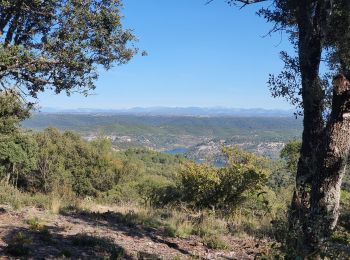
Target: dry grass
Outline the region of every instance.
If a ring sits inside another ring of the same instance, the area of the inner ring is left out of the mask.
[[[268,215],[262,216],[248,216],[241,212],[234,214],[229,218],[221,218],[209,211],[197,212],[193,212],[187,209],[171,208],[167,208],[157,209],[150,207],[132,204],[104,205],[98,204],[91,198],[80,199],[64,187],[58,193],[58,190],[48,195],[38,194],[33,195],[21,192],[11,186],[4,184],[0,184],[0,204],[5,204],[17,209],[26,206],[32,206],[45,209],[51,213],[56,214],[70,208],[81,211],[100,213],[114,212],[119,214],[120,220],[127,226],[139,226],[145,229],[157,230],[163,232],[164,236],[183,238],[187,238],[194,235],[200,238],[203,244],[210,248],[219,249],[224,249],[229,248],[225,242],[225,236],[229,235],[242,238],[257,237],[262,238],[270,236],[274,232],[271,223],[272,217]]]
[[[51,200],[51,202],[50,209],[52,213],[57,214],[59,213],[62,207],[62,202],[61,198],[57,197],[53,197]]]

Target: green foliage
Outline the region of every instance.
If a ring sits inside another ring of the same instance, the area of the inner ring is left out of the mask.
[[[296,176],[299,158],[300,156],[300,152],[301,146],[302,144],[300,140],[293,140],[295,141],[291,141],[285,145],[280,154],[280,157],[286,161],[288,171],[294,176]]]
[[[179,144],[188,145],[187,138],[183,139],[184,136],[194,138],[206,137],[211,138],[215,137],[221,139],[232,139],[236,141],[248,140],[249,142],[280,141],[286,141],[301,136],[302,128],[302,121],[287,117],[211,117],[205,118],[201,117],[177,116],[179,117],[155,116],[119,115],[97,115],[75,114],[36,114],[22,124],[26,127],[33,129],[43,129],[53,125],[61,130],[70,129],[86,134],[95,133],[100,130],[107,135],[113,135],[117,133],[122,136],[128,136],[145,137],[158,149],[166,147],[172,144]],[[129,143],[119,148],[129,149],[131,145],[140,146],[140,143]],[[118,142],[114,145],[121,145]]]
[[[156,204],[157,202],[162,200],[164,198],[157,198],[156,196],[160,195],[162,194],[158,194],[158,191],[165,189],[171,185],[171,182],[167,179],[161,176],[156,176],[148,177],[144,176],[146,177],[141,178],[137,184],[135,185],[138,193],[142,200],[147,204]]]
[[[123,178],[127,177],[133,177],[135,174],[139,176],[146,175],[156,175],[165,177],[172,180],[177,179],[174,173],[178,169],[180,164],[186,160],[183,157],[175,155],[164,154],[148,149],[142,148],[137,149],[128,149],[124,151],[117,154],[118,157],[124,161],[124,171],[125,173]]]
[[[184,194],[184,200],[187,202],[192,202],[195,206],[200,207],[207,207],[214,206],[217,202],[213,200],[221,181],[218,174],[218,170],[212,166],[204,164],[200,165],[193,163],[186,163],[183,169],[180,173],[181,182],[183,186]]]
[[[116,158],[122,161],[121,175],[119,183],[110,190],[103,194],[104,199],[111,202],[136,202],[158,206],[164,205],[178,198],[181,191],[177,190],[176,186],[177,178],[176,174],[185,159],[179,156],[163,154],[147,149],[129,149],[124,151],[115,153]]]
[[[97,140],[93,145],[84,140],[78,135],[72,132],[68,132],[60,133],[57,129],[49,128],[42,132],[34,135],[39,147],[38,163],[38,169],[33,171],[28,179],[28,188],[43,192],[52,192],[56,187],[64,184],[71,185],[73,191],[80,196],[96,195],[97,192],[109,190],[118,182],[120,175],[119,161],[112,157],[112,148],[109,146],[102,151]]]
[[[350,232],[337,230],[332,235],[331,240],[338,243],[345,245],[350,245]]]
[[[266,5],[262,5],[258,11],[257,14],[273,24],[273,27],[270,33],[277,32],[285,32],[289,37],[291,43],[295,48],[292,57],[285,50],[280,53],[281,58],[285,65],[282,71],[277,75],[270,74],[268,84],[274,97],[283,97],[290,103],[298,109],[296,115],[302,115],[305,104],[309,102],[309,94],[311,99],[317,95],[322,104],[320,108],[324,112],[331,108],[332,100],[332,87],[331,80],[336,74],[341,73],[348,74],[350,62],[349,50],[350,34],[349,26],[350,24],[350,6],[348,0],[320,1],[302,2],[291,0],[273,0],[271,5],[268,1],[254,0],[249,1],[239,0],[228,0],[229,3],[246,5],[266,2]],[[318,87],[305,96],[302,96],[304,89],[307,85],[305,79],[310,76],[314,77],[310,72],[312,67],[316,68],[323,64],[327,72],[322,75],[325,70],[323,70],[317,74]],[[312,59],[313,55],[317,55],[317,62],[311,64],[305,60]],[[316,106],[311,101],[310,106]],[[318,13],[313,11],[318,9]],[[321,56],[326,57],[321,60]]]
[[[183,192],[181,188],[177,185],[173,183],[168,184],[170,183],[163,182],[162,184],[152,188],[150,194],[149,192],[149,197],[150,205],[154,206],[155,207],[162,207],[172,205],[177,205],[179,201],[181,201],[182,195],[183,197]]]
[[[74,88],[85,93],[85,91],[94,88],[94,82],[98,76],[97,66],[109,69],[114,63],[123,64],[131,59],[137,50],[129,45],[136,40],[131,31],[124,29],[121,23],[121,16],[120,12],[121,4],[120,0],[89,0],[85,1],[73,0],[69,1],[61,0],[38,0],[16,1],[0,0],[0,15],[2,19],[0,25],[1,36],[0,41],[1,86],[5,88],[20,85],[22,91],[36,98],[38,92],[44,91],[46,87],[50,87],[57,93],[64,91],[70,93]]]
[[[219,236],[215,235],[211,235],[209,236],[204,236],[202,239],[204,245],[211,249],[228,249],[229,247]]]
[[[350,192],[346,190],[342,190],[341,192],[340,211],[339,221],[335,231],[332,236],[332,240],[342,244],[348,245],[349,247],[350,243]]]
[[[271,171],[271,174],[268,179],[267,184],[268,187],[275,192],[281,193],[283,190],[287,190],[293,188],[294,186],[295,178],[295,174],[291,174],[288,169],[285,161],[283,160],[279,160],[273,162],[270,167]]]
[[[6,91],[0,92],[0,180],[6,180],[7,182],[11,182],[16,185],[20,179],[23,179],[27,173],[36,168],[36,157],[38,148],[34,140],[28,135],[20,131],[19,124],[23,120],[29,116],[29,108],[22,101],[16,92],[10,90]]]
[[[183,187],[184,201],[188,202],[198,208],[212,208],[231,211],[240,205],[250,197],[259,193],[264,185],[269,174],[269,171],[266,165],[268,161],[262,157],[246,152],[233,148],[235,149],[225,149],[225,153],[228,158],[228,163],[226,167],[217,169],[209,165],[198,165],[194,163],[187,163],[184,168],[180,173],[181,182]]]
[[[26,222],[29,226],[29,229],[35,232],[37,232],[41,240],[45,242],[50,242],[52,238],[52,233],[51,235],[50,231],[47,226],[44,225],[42,220],[41,220],[36,217],[32,217],[34,218],[27,219]]]
[[[272,163],[270,167],[272,171],[271,175],[269,177],[267,185],[274,191],[285,196],[285,194],[291,194],[290,191],[294,186],[295,179],[297,172],[298,163],[300,155],[301,144],[301,140],[292,140],[286,144],[280,153],[280,158],[283,160],[276,161]],[[285,198],[285,202],[290,200]]]
[[[35,218],[31,218],[27,220],[26,219],[26,223],[29,225],[29,229],[33,230],[34,231],[41,231],[44,229],[44,225],[41,222],[37,217],[33,217]]]
[[[186,238],[190,236],[193,232],[193,224],[185,218],[182,218],[178,219],[171,219],[167,224],[164,229],[166,235],[171,237],[175,237]]]
[[[17,92],[13,90],[7,90],[5,91],[0,91],[0,134],[4,135],[11,134],[18,130],[19,124],[21,121],[29,117],[30,113],[30,107],[24,104],[21,99]]]
[[[34,139],[30,135],[18,132],[11,135],[0,135],[0,179],[6,179],[7,182],[11,182],[17,186],[17,184],[21,185],[21,181],[25,179],[28,173],[36,169],[37,155],[38,151],[38,147]]]
[[[9,184],[0,182],[0,204],[9,205],[16,209],[27,206],[33,206],[37,208],[50,210],[55,199],[55,197],[51,195],[47,195],[40,193],[29,193],[21,191]],[[72,198],[68,198],[68,196],[64,196],[62,206],[64,206],[72,204]],[[62,186],[63,191],[61,192],[66,192]]]
[[[228,249],[229,245],[224,241],[223,236],[228,233],[227,227],[227,223],[225,221],[215,218],[215,215],[206,213],[204,211],[201,215],[194,223],[192,233],[201,237],[203,244],[212,249]]]

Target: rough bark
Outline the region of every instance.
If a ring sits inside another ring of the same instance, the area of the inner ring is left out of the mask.
[[[304,113],[304,129],[302,139],[303,140],[297,174],[295,191],[293,196],[290,213],[290,228],[293,233],[289,242],[293,248],[303,254],[309,252],[310,246],[305,235],[308,231],[308,217],[310,209],[310,193],[312,185],[313,176],[316,175],[318,168],[320,144],[324,129],[324,123],[322,115],[323,109],[324,92],[323,92],[319,77],[319,68],[322,49],[320,32],[317,24],[315,24],[312,18],[312,6],[305,6],[300,11],[298,19],[299,31],[299,59],[302,82],[302,93]]]
[[[340,74],[335,78],[333,83],[334,87],[333,95],[332,110],[330,118],[326,130],[320,171],[314,178],[311,197],[310,226],[310,235],[308,238],[312,243],[313,250],[316,254],[322,251],[323,247],[323,243],[331,234],[337,223],[339,212],[340,193],[341,185],[348,161],[350,144],[350,83],[344,75]]]

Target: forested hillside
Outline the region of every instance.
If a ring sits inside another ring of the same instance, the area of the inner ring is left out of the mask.
[[[54,126],[60,129],[69,129],[84,132],[96,132],[101,130],[108,134],[115,132],[119,132],[122,134],[130,133],[143,134],[147,131],[157,134],[166,133],[171,134],[201,136],[215,136],[224,138],[239,134],[242,135],[250,135],[256,133],[262,134],[262,137],[275,135],[276,138],[283,138],[286,140],[297,135],[300,136],[302,124],[301,120],[290,117],[214,117],[186,116],[148,116],[95,114],[97,115],[57,114],[34,114],[30,119],[23,122],[23,126],[30,128],[42,129],[50,126]]]
[[[288,119],[270,118],[263,120],[255,118],[188,118],[138,117],[134,116],[117,117],[65,115],[66,123],[57,115],[46,115],[57,120],[56,124],[77,130],[84,124],[94,133],[94,138],[87,138],[86,132],[50,128],[31,130],[19,127],[21,122],[30,115],[30,111],[13,91],[0,95],[1,108],[0,112],[9,115],[0,119],[0,220],[7,225],[1,231],[0,242],[1,256],[26,257],[51,254],[55,257],[67,257],[78,258],[84,256],[83,251],[88,257],[129,258],[144,259],[148,257],[174,258],[187,259],[193,257],[213,258],[230,257],[247,259],[284,256],[290,254],[286,245],[287,212],[293,190],[293,183],[301,144],[298,140],[279,147],[278,156],[273,159],[246,151],[232,141],[222,142],[215,149],[222,161],[200,161],[187,159],[181,154],[174,155],[157,152],[146,147],[117,149],[111,133],[104,135],[90,127],[107,127],[116,122],[123,124],[124,134],[133,130],[134,125],[142,126],[142,134],[146,136],[148,130],[179,133],[178,138],[185,132],[195,137],[211,133],[229,133],[229,128],[236,133],[237,142],[253,145],[252,140],[256,139],[257,148],[266,143],[276,144],[276,140],[287,140],[289,134],[297,132],[299,122]],[[349,204],[344,200],[344,209],[339,227],[333,237],[328,254],[334,256],[343,256],[347,254],[346,249],[341,249],[341,245],[348,245],[349,230],[347,225]],[[345,198],[349,197],[348,182],[347,178],[341,195]],[[278,129],[272,132],[272,126],[284,121]],[[19,216],[16,220],[10,221],[13,212]],[[28,126],[34,122],[29,119],[24,123]],[[200,144],[198,149],[207,152],[203,148],[204,144]],[[140,241],[135,234],[144,238]]]
[[[145,147],[160,151],[172,152],[172,150],[178,151],[179,148],[185,154],[188,149],[190,158],[197,160],[217,157],[223,143],[230,146],[237,145],[254,152],[276,158],[283,146],[288,140],[301,138],[301,119],[296,119],[292,117],[212,117],[186,116],[154,116],[120,115],[99,114],[93,115],[85,114],[81,115],[73,114],[35,114],[29,119],[23,122],[23,126],[27,128],[39,130],[51,126],[56,127],[62,130],[74,130],[78,132],[88,140],[92,140],[101,135],[106,136],[112,141],[113,145],[116,149],[125,149],[135,147]],[[216,148],[204,150],[201,154],[194,152],[202,145],[207,145],[209,143],[215,143]]]

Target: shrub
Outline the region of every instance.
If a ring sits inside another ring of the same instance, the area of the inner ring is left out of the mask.
[[[154,176],[149,176],[141,178],[136,185],[136,188],[140,198],[142,198],[143,202],[152,206],[159,207],[166,205],[178,200],[181,196],[181,192],[176,185],[172,183],[166,178],[162,176],[152,175]]]
[[[350,232],[338,230],[332,234],[331,240],[335,242],[337,242],[344,245],[350,245]]]
[[[26,222],[29,226],[30,229],[34,231],[41,231],[45,229],[45,227],[38,218],[34,217],[35,218],[31,218],[27,220],[26,221]]]
[[[35,206],[39,208],[47,208],[50,203],[50,198],[47,196],[43,194],[38,193],[36,194],[30,194],[22,192],[11,185],[1,182],[0,183],[0,204],[6,204],[11,206],[15,209],[18,209],[24,206]]]
[[[286,167],[290,174],[293,174],[291,175],[295,176],[297,172],[297,167],[300,155],[301,145],[302,147],[302,142],[299,140],[295,140],[291,141],[285,145],[280,154],[280,157],[286,161]]]
[[[220,236],[216,235],[207,235],[202,238],[202,240],[204,245],[211,249],[228,249],[229,247],[228,245]]]
[[[193,232],[194,226],[192,222],[188,219],[186,215],[180,212],[176,211],[175,211],[167,218],[166,223],[166,225],[164,230],[166,235],[170,236],[171,237],[180,237],[185,238],[190,236]]]
[[[111,146],[106,146],[103,140],[90,143],[82,139],[78,134],[68,131],[62,133],[58,130],[53,128],[48,128],[42,132],[36,133],[34,137],[39,148],[37,163],[37,170],[31,171],[26,180],[25,188],[30,191],[48,193],[52,192],[56,186],[69,185],[78,196],[95,196],[99,192],[108,190],[118,183],[122,166],[120,161],[113,156],[113,150]]]
[[[228,162],[227,166],[219,169],[209,165],[200,165],[193,163],[186,163],[180,174],[181,182],[184,195],[182,199],[197,208],[204,208],[217,209],[227,211],[231,211],[235,208],[240,205],[248,198],[259,193],[266,182],[269,171],[267,165],[268,161],[262,157],[233,148],[223,150],[228,158]]]

